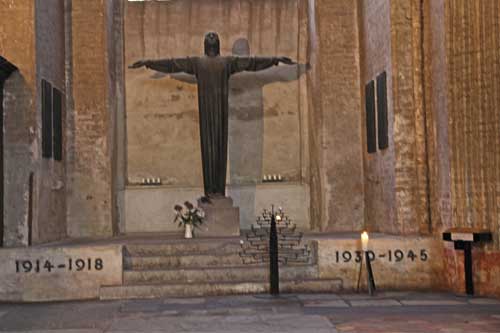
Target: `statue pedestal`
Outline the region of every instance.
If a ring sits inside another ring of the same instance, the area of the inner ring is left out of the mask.
[[[239,207],[233,207],[233,200],[229,197],[222,197],[210,198],[210,203],[203,203],[198,199],[198,206],[204,210],[205,214],[205,222],[195,231],[202,236],[240,236]]]

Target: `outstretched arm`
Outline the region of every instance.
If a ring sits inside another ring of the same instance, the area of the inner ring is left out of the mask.
[[[258,71],[266,69],[270,67],[278,65],[280,62],[289,65],[296,64],[290,58],[284,57],[233,57],[231,64],[231,74],[243,71]]]
[[[176,73],[183,72],[194,75],[195,72],[192,60],[189,58],[177,58],[173,59],[149,60],[141,60],[136,62],[128,67],[135,69],[135,68],[146,67],[160,72],[167,73]]]
[[[266,84],[276,82],[288,82],[296,80],[310,69],[310,64],[308,63],[306,64],[296,64],[292,66],[278,66],[261,73],[259,76],[260,81]]]

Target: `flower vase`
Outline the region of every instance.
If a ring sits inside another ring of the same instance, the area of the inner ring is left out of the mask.
[[[193,238],[193,228],[192,224],[186,223],[185,226],[185,233],[184,237],[187,239]]]

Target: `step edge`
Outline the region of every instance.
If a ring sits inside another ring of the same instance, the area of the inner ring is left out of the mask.
[[[191,271],[208,270],[223,271],[221,270],[236,269],[240,270],[247,269],[251,269],[253,270],[257,268],[260,269],[264,269],[268,270],[269,266],[268,265],[258,266],[254,266],[239,265],[235,266],[207,266],[187,267],[175,267],[168,269],[124,269],[122,273],[141,272],[154,272]],[[280,269],[297,268],[308,268],[311,267],[316,268],[320,267],[316,264],[303,264],[305,265],[298,264],[300,265],[286,266],[280,266]]]
[[[101,286],[100,289],[123,288],[146,287],[162,287],[169,288],[175,286],[190,286],[194,285],[203,286],[224,285],[243,284],[264,284],[268,286],[269,282],[256,281],[248,280],[239,280],[237,281],[223,281],[215,283],[202,283],[194,282],[165,284],[157,284],[153,283],[147,284],[131,284],[125,285],[105,286]],[[321,279],[317,279],[308,279],[292,280],[286,279],[284,280],[280,279],[280,284],[285,283],[292,283],[294,284],[312,282],[333,282],[342,284],[342,278],[335,278]]]

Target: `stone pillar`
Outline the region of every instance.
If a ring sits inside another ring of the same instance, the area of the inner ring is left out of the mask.
[[[387,91],[389,148],[367,154],[365,141],[363,145],[365,167],[366,215],[368,228],[376,231],[401,234],[426,233],[430,232],[429,207],[429,143],[432,133],[430,126],[429,103],[426,94],[429,90],[426,84],[427,73],[425,64],[427,47],[426,42],[427,17],[422,1],[359,0],[361,13],[362,41],[362,78],[363,86],[385,71],[387,75]],[[363,121],[363,136],[366,136],[366,125]]]
[[[360,83],[359,41],[357,2],[349,0],[317,0],[309,2],[312,57],[311,90],[313,102],[313,109],[310,117],[311,189],[312,226],[317,229],[332,231],[351,231],[360,230],[364,224],[363,160],[362,155]]]
[[[68,233],[70,237],[112,236],[113,232],[113,210],[112,171],[113,141],[112,121],[114,113],[109,110],[113,93],[110,87],[110,62],[115,61],[109,55],[108,43],[110,43],[108,29],[109,21],[112,16],[108,14],[109,8],[105,0],[72,0],[71,17],[72,43],[71,55],[72,63],[72,94],[73,108],[68,129],[70,133],[68,145],[68,210],[67,215]]]
[[[65,97],[65,36],[64,13],[64,0],[36,0],[36,17],[35,21],[36,33],[36,92],[36,107],[37,122],[41,122],[42,97],[41,86],[41,81],[46,80]],[[34,243],[41,243],[63,239],[66,235],[66,172],[64,144],[67,140],[64,136],[65,125],[63,122],[63,160],[57,161],[53,158],[43,158],[39,155],[39,170],[33,174],[37,197],[35,202],[37,207],[35,216],[37,217],[32,229],[32,238]],[[65,119],[65,108],[62,107],[62,119]]]
[[[427,140],[423,84],[423,46],[422,5],[420,0],[391,2],[391,29],[393,80],[392,89],[394,109],[394,124],[393,135],[395,152],[396,232],[408,234],[428,231],[429,220],[427,196],[428,192],[427,179],[428,175],[427,162]]]

